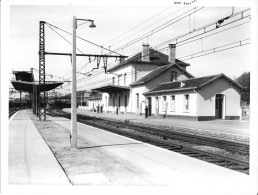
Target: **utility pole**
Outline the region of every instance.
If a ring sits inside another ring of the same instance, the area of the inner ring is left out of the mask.
[[[71,148],[77,148],[77,114],[76,89],[76,33],[77,23],[76,18],[77,17],[73,16],[73,32],[72,51],[72,84],[71,103],[71,133],[70,137],[71,141]]]

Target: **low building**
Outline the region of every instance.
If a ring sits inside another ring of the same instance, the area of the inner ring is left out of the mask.
[[[193,78],[175,82],[171,82],[163,83],[147,92],[144,93],[147,100],[151,102],[155,105],[151,111],[156,117],[160,116],[164,117],[185,118],[195,120],[231,119],[239,119],[241,114],[240,104],[240,100],[242,88],[236,83],[225,75],[223,74],[209,76],[197,78]]]

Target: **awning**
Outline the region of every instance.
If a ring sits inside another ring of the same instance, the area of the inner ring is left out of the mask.
[[[115,85],[110,84],[96,88],[92,89],[94,90],[107,93],[120,93],[125,91],[129,91],[130,89],[130,87],[126,86]]]
[[[38,87],[37,88],[39,87],[39,83],[32,82],[18,81],[12,80],[14,81],[11,81],[12,84],[15,89],[15,90],[20,91],[32,93],[33,91],[33,87],[34,85]],[[42,85],[42,89],[41,90],[45,89],[45,91],[49,91],[55,89],[57,87],[62,85],[64,83],[62,82],[45,82],[45,85]]]

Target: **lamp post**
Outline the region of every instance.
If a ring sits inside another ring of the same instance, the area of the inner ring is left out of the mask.
[[[75,15],[74,17],[73,15],[73,32],[72,51],[72,84],[71,103],[71,118],[72,122],[71,127],[71,133],[70,138],[71,148],[77,148],[77,109],[76,90],[76,49],[76,36],[77,20],[83,20],[81,21],[91,22],[90,26],[88,27],[93,28],[95,28],[94,20],[84,19],[76,19]],[[83,22],[82,24],[84,24]],[[80,23],[79,25],[81,25]]]

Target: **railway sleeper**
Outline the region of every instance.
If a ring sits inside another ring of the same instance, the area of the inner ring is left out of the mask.
[[[190,154],[191,157],[204,157],[206,155],[200,154],[194,154],[192,155]]]
[[[239,165],[237,163],[231,162],[223,162],[221,163],[216,163],[217,165],[222,166],[226,166],[226,165],[230,166],[235,165]]]
[[[230,167],[230,169],[237,170],[249,170],[249,167],[245,166],[244,166],[238,165],[240,166]]]
[[[192,153],[192,155],[199,154],[195,152],[194,152],[180,151],[181,154],[187,155],[191,155]]]
[[[206,160],[210,163],[221,163],[228,162],[225,160],[221,160],[215,159],[211,160],[213,159],[210,160],[208,159]]]

